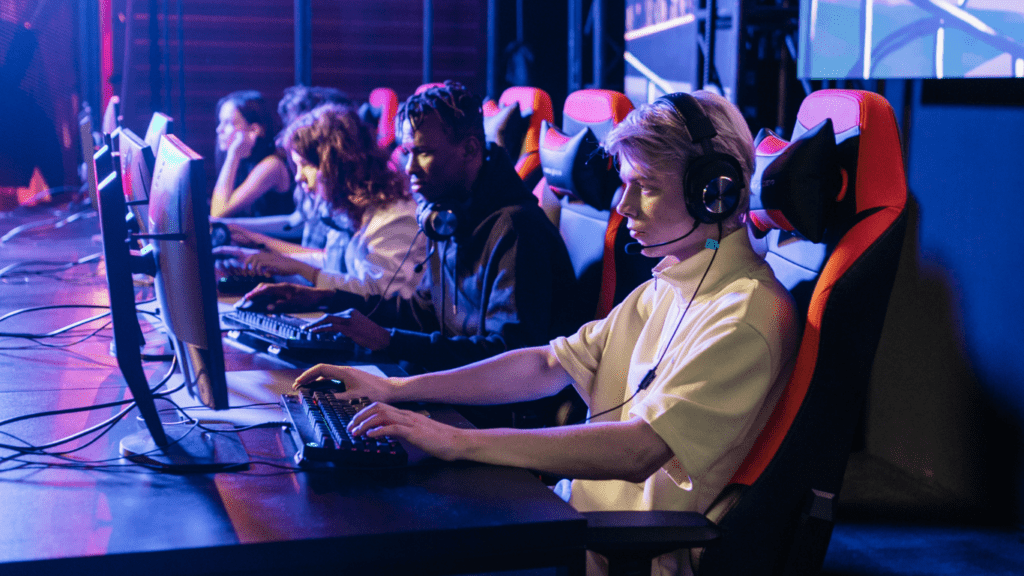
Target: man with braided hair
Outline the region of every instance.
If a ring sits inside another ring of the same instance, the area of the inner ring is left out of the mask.
[[[449,81],[409,97],[399,110],[398,120],[412,193],[421,195],[420,226],[432,244],[423,280],[413,298],[365,298],[351,293],[279,284],[263,285],[247,295],[244,301],[259,309],[274,311],[323,309],[343,312],[327,315],[310,326],[315,330],[342,332],[360,345],[385,354],[418,370],[434,371],[459,367],[513,349],[542,344],[554,337],[573,332],[581,322],[573,312],[575,277],[563,240],[520,179],[503,149],[485,143],[480,99],[459,83]],[[518,425],[514,410],[495,408],[470,417],[478,426]]]

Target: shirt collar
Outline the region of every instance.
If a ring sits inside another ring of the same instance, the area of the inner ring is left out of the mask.
[[[707,274],[701,287],[701,293],[707,292],[724,278],[732,278],[739,270],[748,269],[764,263],[752,248],[746,228],[742,227],[721,239],[717,251],[706,248],[682,262],[673,256],[666,256],[652,270],[653,278],[664,281],[683,292],[693,293],[707,270]],[[714,264],[708,269],[714,255]]]

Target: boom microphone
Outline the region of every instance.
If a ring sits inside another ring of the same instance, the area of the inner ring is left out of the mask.
[[[631,242],[626,244],[624,248],[625,253],[631,255],[640,254],[644,248],[650,248],[664,246],[684,239],[690,235],[696,230],[700,223],[698,220],[695,220],[693,226],[689,232],[675,239],[669,241],[645,246],[638,242]]]

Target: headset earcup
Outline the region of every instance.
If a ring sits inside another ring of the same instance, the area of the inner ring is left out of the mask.
[[[446,241],[452,237],[458,228],[458,218],[455,210],[442,205],[432,204],[423,204],[418,207],[417,214],[417,221],[424,234],[431,240],[441,242]]]
[[[742,174],[733,158],[725,154],[715,153],[710,155],[699,157],[686,169],[686,180],[684,184],[685,203],[691,217],[702,223],[713,224],[723,221],[733,214],[737,208],[743,187]]]

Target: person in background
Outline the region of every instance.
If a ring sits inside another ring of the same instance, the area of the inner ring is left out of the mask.
[[[306,195],[314,197],[330,209],[332,221],[347,221],[355,232],[347,242],[334,241],[328,233],[327,249],[312,249],[269,238],[258,238],[267,251],[244,254],[234,248],[222,247],[217,251],[229,254],[234,250],[243,272],[258,275],[301,276],[314,287],[327,290],[342,290],[365,297],[410,297],[422,276],[414,267],[426,256],[426,240],[419,231],[416,219],[416,204],[407,191],[404,177],[388,168],[386,153],[378,147],[370,127],[362,122],[351,107],[327,103],[298,117],[279,135],[278,142],[295,167],[296,182]]]
[[[226,225],[235,244],[249,246],[264,244],[260,237],[248,235],[253,232],[268,237],[298,243],[307,248],[325,248],[329,228],[320,219],[330,216],[328,208],[318,201],[316,195],[304,195],[302,186],[295,186],[293,192],[294,212],[287,214],[247,217],[219,218],[215,220]],[[298,117],[322,104],[330,103],[351,106],[353,101],[343,92],[335,88],[327,87],[295,85],[285,89],[277,107],[277,111],[284,127],[288,126]],[[348,230],[346,235],[333,235],[335,240],[345,241],[356,231]],[[343,226],[347,222],[337,222],[336,226]]]
[[[663,98],[637,108],[608,134],[604,146],[618,161],[625,189],[616,207],[644,255],[663,258],[653,270],[654,277],[637,288],[605,318],[587,323],[573,336],[556,338],[547,345],[513,351],[454,370],[402,378],[380,378],[350,367],[317,365],[298,377],[294,386],[322,385],[325,378],[343,382],[342,398],[365,396],[376,402],[353,417],[350,433],[401,438],[444,460],[470,460],[529,469],[574,479],[558,491],[580,510],[675,510],[704,512],[728,482],[756,439],[789,377],[800,339],[793,300],[752,246],[741,218],[747,207],[753,160],[750,131],[741,113],[723,97],[698,91],[693,99],[718,133],[698,144],[692,140],[688,120],[672,102]],[[588,404],[590,415],[586,423],[539,430],[460,430],[387,404],[402,401],[431,401],[459,404],[507,403],[546,396],[572,385]],[[693,210],[693,198],[704,198],[702,185],[684,199],[688,166],[711,151],[736,159],[735,180],[743,180],[732,213],[723,210],[719,222],[704,221],[702,209]],[[655,560],[654,574],[690,574],[686,551],[663,555]],[[588,574],[600,574],[607,570],[602,557],[588,555]]]
[[[563,240],[514,170],[505,150],[485,143],[480,99],[459,83],[449,81],[410,97],[399,110],[398,120],[408,160],[405,167],[413,193],[423,197],[419,221],[432,243],[429,260],[421,261],[426,270],[421,286],[411,298],[369,299],[345,291],[323,290],[291,285],[264,285],[247,294],[241,305],[271,311],[328,309],[338,311],[313,324],[311,329],[343,332],[359,345],[384,354],[414,371],[440,370],[468,364],[513,349],[540,344],[553,337],[570,333],[581,323],[573,311],[575,276]],[[477,425],[513,425],[519,411],[501,408],[473,419]]]
[[[329,103],[353,106],[353,102],[345,92],[333,87],[294,85],[285,89],[277,107],[277,111],[283,126],[287,127],[296,119],[303,114],[323,104]]]
[[[284,158],[277,151],[273,142],[278,129],[274,116],[262,95],[256,91],[236,91],[218,101],[217,149],[219,158],[223,155],[211,200],[210,217],[215,218],[234,216],[258,216],[290,213],[295,208],[292,196],[292,179]]]

